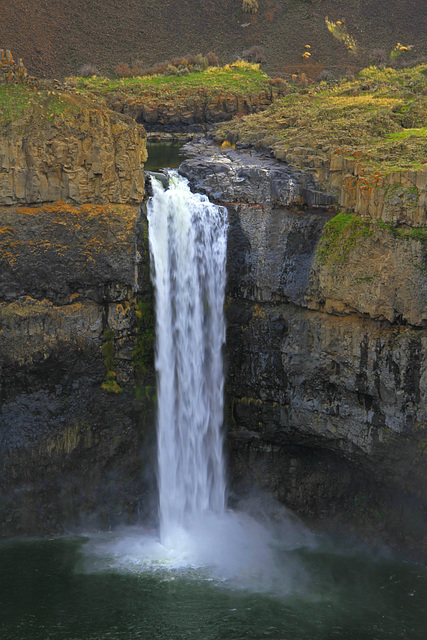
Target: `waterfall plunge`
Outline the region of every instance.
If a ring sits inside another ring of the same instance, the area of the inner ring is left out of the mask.
[[[87,554],[95,559],[95,571],[106,566],[123,571],[193,571],[197,579],[217,580],[233,587],[284,594],[304,586],[306,578],[298,560],[289,555],[292,549],[313,544],[310,533],[291,518],[286,510],[268,496],[249,498],[242,511],[226,510],[222,428],[223,414],[223,370],[221,353],[225,338],[223,311],[225,276],[227,214],[225,209],[214,205],[204,196],[191,193],[186,180],[172,171],[169,189],[164,191],[160,183],[153,183],[154,195],[148,206],[149,236],[156,300],[157,336],[156,367],[158,375],[158,466],[160,537],[138,528],[121,531],[106,540],[96,540],[86,547]]]
[[[153,181],[154,195],[148,206],[149,232],[153,277],[156,296],[157,338],[156,366],[158,377],[158,467],[160,530],[161,542],[166,546],[173,546],[178,536],[211,514],[221,515],[224,511],[225,489],[222,434],[223,408],[223,383],[222,346],[225,340],[225,327],[223,313],[225,281],[227,218],[226,210],[209,202],[206,196],[191,193],[187,181],[173,172],[169,189],[164,191],[161,184]]]

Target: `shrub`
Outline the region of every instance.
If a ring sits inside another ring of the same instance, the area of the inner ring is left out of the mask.
[[[99,72],[96,66],[91,63],[87,63],[82,66],[77,74],[81,77],[87,77],[98,76]]]
[[[118,63],[114,68],[115,73],[120,77],[131,77],[133,74],[132,70],[129,64],[125,63]]]
[[[319,74],[317,78],[318,83],[319,82],[330,82],[334,80],[335,78],[333,73],[331,70],[323,69]]]
[[[259,45],[255,45],[250,48],[242,52],[242,58],[247,61],[259,64],[264,63],[266,60],[262,49]]]
[[[185,75],[191,71],[198,72],[206,70],[210,66],[218,66],[218,57],[211,51],[206,57],[201,54],[192,55],[185,57],[174,57],[173,59],[157,63],[151,67],[145,68],[143,61],[138,60],[131,65],[124,63],[117,64],[114,68],[116,74],[120,77],[131,77],[153,75]]]
[[[206,69],[209,65],[209,63],[207,57],[206,57],[201,54],[197,54],[195,57],[195,66],[197,66],[202,70]]]
[[[329,31],[336,39],[344,44],[349,52],[353,54],[357,54],[357,44],[354,38],[349,34],[345,25],[342,21],[333,22],[329,20],[326,16],[325,20],[327,27]]]
[[[243,0],[242,8],[244,12],[249,13],[256,13],[258,12],[259,8],[258,0]]]
[[[156,64],[147,71],[149,71],[149,75],[159,75],[164,74],[167,72],[168,66],[172,66],[170,61],[164,61],[166,62],[161,62]]]
[[[412,49],[413,47],[412,45],[406,46],[398,42],[394,48],[392,50],[390,54],[390,60],[392,60],[398,57],[403,53]]]
[[[208,65],[212,67],[216,67],[219,66],[219,61],[217,55],[211,51],[207,54]]]
[[[270,82],[271,85],[278,88],[285,88],[288,86],[286,81],[283,79],[279,77],[273,79],[271,79]]]
[[[166,69],[165,74],[166,75],[177,75],[179,74],[179,70],[178,67],[172,64],[169,64]]]
[[[376,66],[384,65],[387,61],[388,58],[387,53],[384,49],[373,49],[370,55],[370,63]]]

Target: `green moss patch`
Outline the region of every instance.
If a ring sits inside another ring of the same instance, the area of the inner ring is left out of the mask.
[[[102,389],[108,393],[122,393],[123,389],[117,384],[117,375],[115,371],[113,371],[114,359],[114,331],[108,328],[104,333],[104,342],[101,348],[104,355],[104,364],[106,371],[106,376],[104,381],[101,386]]]
[[[381,221],[376,222],[377,227],[387,231],[395,237],[400,239],[407,240],[413,239],[419,241],[424,244],[427,244],[427,227],[417,227],[413,228],[399,227],[394,227]]]
[[[318,259],[321,264],[334,263],[344,260],[349,254],[356,244],[362,239],[372,235],[374,232],[369,223],[363,221],[355,215],[341,212],[334,217],[325,225],[320,242],[317,249],[317,255]]]

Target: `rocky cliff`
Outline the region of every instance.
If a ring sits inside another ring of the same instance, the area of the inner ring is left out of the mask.
[[[188,149],[197,155],[180,166],[195,188],[229,207],[227,318],[227,425],[232,488],[243,492],[256,482],[308,519],[330,526],[345,525],[358,532],[420,552],[425,551],[426,479],[426,338],[427,262],[424,235],[418,227],[397,228],[334,210],[337,194],[320,189],[313,176],[251,151],[240,153],[202,144]],[[139,205],[144,193],[145,133],[131,118],[97,108],[82,97],[22,86],[1,88],[4,107],[0,122],[1,245],[0,296],[0,368],[1,534],[50,533],[74,526],[108,526],[152,513],[146,477],[153,475],[148,454],[155,397],[153,363],[153,303],[148,268],[146,221]]]
[[[2,88],[5,107],[0,124],[0,399],[0,448],[1,452],[0,531],[2,535],[49,533],[84,524],[108,525],[116,520],[136,519],[145,485],[141,472],[141,451],[145,436],[143,405],[147,408],[153,392],[151,290],[148,269],[146,221],[140,207],[144,194],[143,164],[146,158],[144,130],[129,118],[95,108],[89,101],[43,89],[36,91],[24,86]]]
[[[260,91],[251,95],[229,91],[214,91],[208,86],[204,89],[185,90],[172,96],[160,91],[158,95],[141,96],[118,98],[111,102],[111,108],[122,113],[129,115],[145,126],[147,130],[172,132],[177,131],[200,131],[209,124],[230,120],[233,116],[259,112],[268,107],[280,93],[271,85],[267,91]]]
[[[426,335],[427,309],[426,246],[418,237],[400,236],[377,224],[366,223],[351,214],[334,216],[326,207],[331,200],[303,175],[255,154],[208,149],[205,156],[195,147],[198,156],[183,163],[180,170],[195,186],[228,207],[230,219],[228,251],[227,348],[228,433],[233,486],[240,491],[256,483],[275,493],[283,502],[305,516],[330,527],[344,525],[361,534],[425,552],[426,478]]]

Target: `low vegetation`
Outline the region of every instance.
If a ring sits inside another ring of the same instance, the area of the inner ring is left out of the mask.
[[[81,107],[80,102],[82,101],[73,96],[65,95],[57,91],[49,89],[40,89],[36,90],[26,85],[2,85],[0,88],[0,127],[13,123],[16,126],[32,123],[37,126],[42,125],[54,120],[55,116],[64,113],[77,112]]]
[[[135,77],[125,77],[114,79],[96,76],[90,77],[72,77],[67,79],[67,83],[83,94],[98,97],[106,97],[119,93],[133,94],[141,96],[145,94],[158,95],[177,93],[187,90],[226,91],[249,94],[270,89],[270,79],[260,68],[259,64],[252,63],[245,61],[237,61],[221,67],[209,66],[205,69],[184,74],[166,74],[162,73]]]
[[[200,54],[183,57],[176,57],[166,61],[158,63],[150,67],[146,67],[142,61],[137,61],[131,64],[125,63],[119,63],[113,68],[118,77],[139,77],[161,75],[186,75],[193,72],[200,72],[205,70],[209,67],[217,67],[219,63],[218,58],[213,52],[209,52],[206,56]],[[86,77],[90,74],[79,73],[80,76]],[[91,75],[100,75],[98,73]]]
[[[418,169],[427,164],[427,63],[410,69],[399,69],[370,67],[361,71],[357,77],[337,82],[324,82],[305,89],[294,86],[286,97],[278,99],[265,112],[249,115],[217,126],[216,133],[220,139],[263,147],[288,149],[291,153],[300,149],[321,161],[333,153],[356,160],[360,167],[359,174],[363,180],[374,179],[379,185],[384,174],[402,169]]]
[[[349,213],[340,212],[335,216],[325,225],[321,240],[316,253],[321,264],[334,263],[344,260],[358,241],[360,239],[373,234],[371,226],[368,222],[363,221],[358,217]]]
[[[259,5],[258,0],[243,0],[242,4],[242,8],[244,12],[249,13],[257,13],[259,9]]]

